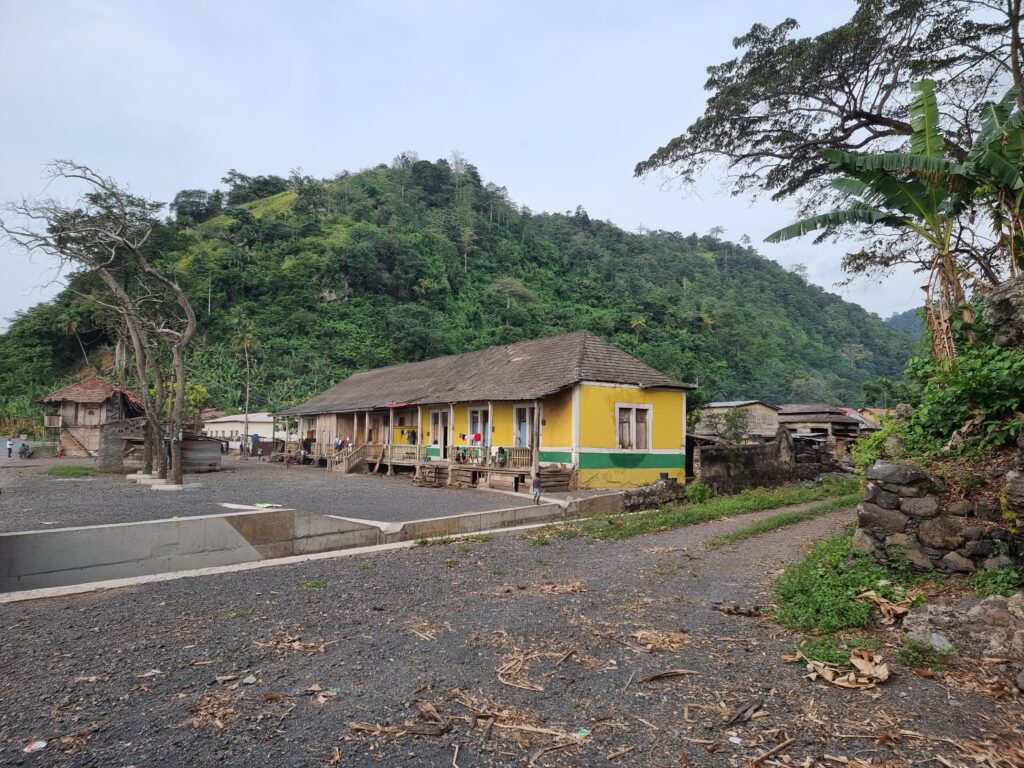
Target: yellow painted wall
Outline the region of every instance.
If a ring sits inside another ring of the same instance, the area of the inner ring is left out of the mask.
[[[681,484],[685,484],[685,469],[660,469],[638,468],[634,469],[618,468],[607,468],[603,469],[577,469],[577,482],[581,487],[596,488],[618,488],[633,487],[653,483],[660,479],[660,473],[666,472]]]
[[[470,407],[479,407],[475,404],[465,403],[455,404],[453,408],[454,420],[451,426],[452,437],[451,443],[455,445],[467,445],[468,441],[465,437],[468,427],[468,411]],[[485,403],[482,407],[487,407]]]
[[[573,435],[572,424],[572,389],[570,388],[544,398],[542,415],[544,420],[541,431],[542,447],[554,447],[571,448]]]
[[[492,446],[512,446],[514,439],[513,414],[513,404],[509,402],[492,402]]]
[[[683,442],[683,410],[684,396],[677,390],[645,390],[638,388],[598,386],[582,384],[580,388],[580,447],[615,449],[617,445],[616,403],[633,403],[653,406],[652,449],[681,449]]]

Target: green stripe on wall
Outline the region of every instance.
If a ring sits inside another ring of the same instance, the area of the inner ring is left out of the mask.
[[[546,451],[540,450],[539,460],[542,462],[561,463],[565,463],[567,464],[572,462],[572,456],[571,452],[550,451]]]
[[[579,457],[579,469],[604,469],[613,468],[636,469],[642,468],[653,469],[678,469],[685,468],[685,455],[681,452],[677,454],[625,453],[589,453],[581,451]]]

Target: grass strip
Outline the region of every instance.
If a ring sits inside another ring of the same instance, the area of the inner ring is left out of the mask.
[[[788,628],[807,631],[815,630],[828,634],[865,627],[875,612],[874,603],[858,597],[865,591],[874,590],[886,598],[895,602],[905,598],[907,588],[921,580],[902,568],[886,567],[876,562],[872,556],[851,551],[852,534],[848,533],[827,540],[818,545],[802,560],[789,564],[773,585],[776,607],[773,618]]]
[[[95,475],[96,471],[94,468],[80,465],[61,465],[48,468],[46,474],[53,477],[66,478],[71,478],[90,477]]]
[[[861,498],[861,494],[857,493],[843,496],[806,509],[789,511],[764,518],[750,525],[721,535],[710,540],[705,544],[709,548],[718,548],[722,546],[751,538],[791,525],[810,520],[831,512],[856,505]]]
[[[572,535],[583,534],[597,540],[618,540],[638,535],[669,530],[740,515],[854,494],[860,489],[858,478],[828,478],[821,483],[812,485],[792,485],[769,489],[750,489],[734,495],[715,497],[705,502],[676,504],[634,514],[621,514],[596,517],[572,527]],[[567,535],[556,531],[556,535]]]

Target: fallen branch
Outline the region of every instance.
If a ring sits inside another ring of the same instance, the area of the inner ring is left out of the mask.
[[[776,755],[795,743],[795,738],[788,738],[771,749],[751,759],[747,764],[747,768],[754,768],[767,759]]]
[[[636,749],[636,745],[630,746],[607,755],[607,760],[611,761],[628,754],[632,752]]]
[[[534,753],[530,758],[527,764],[529,766],[534,766],[539,758],[545,754],[570,746],[579,742],[577,741],[557,744],[541,748]]]
[[[647,677],[639,679],[637,683],[648,683],[657,680],[675,677],[700,674],[699,671],[686,669],[671,669],[656,673]]]

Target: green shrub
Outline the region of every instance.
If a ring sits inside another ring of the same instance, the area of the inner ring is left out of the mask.
[[[701,480],[695,480],[686,484],[685,489],[686,498],[693,503],[702,503],[708,501],[712,494],[711,488]]]
[[[889,599],[898,600],[904,596],[903,589],[893,583],[894,574],[869,557],[851,552],[851,536],[843,535],[829,539],[811,551],[805,559],[789,565],[773,587],[779,601],[774,617],[784,625],[796,629],[832,632],[865,626],[870,622],[874,609],[873,603],[857,598],[863,591],[874,589]]]
[[[858,637],[852,638],[838,638],[833,635],[806,638],[797,646],[797,650],[809,659],[826,663],[837,664],[846,664],[850,661],[852,649],[863,647],[876,647],[877,643],[870,639]]]
[[[1000,595],[1007,597],[1012,596],[1018,588],[1024,585],[1024,569],[1013,567],[988,568],[977,572],[972,576],[972,584],[976,593],[983,596]]]

